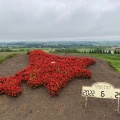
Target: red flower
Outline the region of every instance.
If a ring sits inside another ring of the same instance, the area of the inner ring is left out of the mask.
[[[41,85],[44,85],[46,89],[47,89],[51,96],[56,95],[54,94],[59,94],[61,89],[62,88],[66,86],[68,82],[75,78],[91,78],[91,72],[88,70],[87,69],[88,66],[93,64],[96,62],[92,59],[90,58],[86,58],[80,57],[82,58],[72,56],[66,57],[51,55],[46,53],[41,50],[35,50],[31,52],[26,53],[29,55],[29,63],[28,67],[24,68],[23,70],[19,71],[14,75],[16,76],[11,76],[7,78],[4,77],[0,78],[0,94],[5,93],[10,96],[16,96],[21,92],[20,85],[21,82],[24,81],[26,82],[28,86],[35,87],[37,87]]]

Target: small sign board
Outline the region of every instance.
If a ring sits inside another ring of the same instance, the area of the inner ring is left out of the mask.
[[[117,99],[118,99],[119,96],[120,98],[120,89],[115,89],[114,86],[109,83],[105,82],[96,82],[98,83],[94,83],[92,86],[88,87],[90,86],[83,86],[82,89],[82,96],[85,97],[91,97],[102,98]]]
[[[82,89],[82,96],[85,97],[85,107],[87,107],[87,99],[88,97],[103,98],[114,99],[118,99],[118,103],[117,108],[118,113],[120,113],[120,105],[119,107],[120,101],[119,103],[120,99],[120,89],[113,88],[115,87],[109,83],[105,82],[98,82],[96,83],[95,83],[91,86],[83,86]]]

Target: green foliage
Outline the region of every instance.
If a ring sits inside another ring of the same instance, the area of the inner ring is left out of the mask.
[[[4,58],[0,58],[0,64],[6,59]]]
[[[17,54],[8,54],[8,55],[4,57],[0,57],[0,63],[1,63],[5,60],[13,57]]]
[[[65,48],[61,49],[55,49],[55,52],[60,53],[79,53],[79,51],[77,49],[73,48]]]
[[[114,54],[120,54],[120,51],[115,49]]]
[[[0,52],[11,52],[14,51],[8,48],[2,48],[1,50],[0,48]]]
[[[6,56],[5,59],[11,58],[15,56],[17,54],[10,54]]]

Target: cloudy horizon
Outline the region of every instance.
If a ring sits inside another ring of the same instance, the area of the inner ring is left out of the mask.
[[[50,40],[52,39],[57,40],[61,39],[62,40],[76,39],[77,40],[89,40],[93,39],[100,40],[120,40],[120,13],[120,0],[114,0],[116,1],[110,0],[49,0],[15,0],[0,0],[0,41],[22,41],[29,40],[27,41],[36,40],[41,40],[45,39]]]

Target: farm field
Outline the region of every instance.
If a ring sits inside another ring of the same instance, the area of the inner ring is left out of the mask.
[[[27,51],[31,51],[36,49],[40,49],[44,51],[45,52],[49,52],[49,49],[45,48],[37,48],[31,47],[33,48],[13,48],[10,50],[21,52],[26,53]]]

